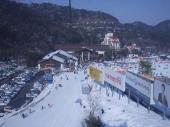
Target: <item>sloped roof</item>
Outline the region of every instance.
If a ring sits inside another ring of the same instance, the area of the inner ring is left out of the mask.
[[[55,55],[51,57],[53,58],[52,59],[61,63],[64,63],[66,61],[64,59],[59,57]]]
[[[89,48],[84,46],[82,47],[75,51],[75,52],[88,51],[92,53],[94,52],[95,54],[96,50],[92,48]]]
[[[59,50],[54,51],[56,52],[52,52],[43,57],[44,61],[45,60],[50,58],[59,52]]]
[[[71,55],[68,53],[62,50],[58,50],[60,51],[58,53],[63,55],[69,58],[75,60],[79,60],[77,58],[72,55]]]
[[[79,60],[77,58],[72,55],[71,55],[68,53],[62,50],[57,50],[55,51],[50,53],[43,57],[43,60],[46,60],[52,58],[53,56],[57,56],[56,57],[53,58],[59,60],[60,56],[59,58],[59,56],[56,55],[59,54],[63,55],[70,59],[77,60]],[[61,59],[63,59],[62,57],[60,60],[63,61]]]

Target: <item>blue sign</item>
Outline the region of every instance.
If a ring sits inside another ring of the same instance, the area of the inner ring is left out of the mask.
[[[53,75],[50,73],[46,73],[48,74],[45,74],[43,78],[45,78],[43,79],[49,83],[47,84],[52,84],[53,82]]]

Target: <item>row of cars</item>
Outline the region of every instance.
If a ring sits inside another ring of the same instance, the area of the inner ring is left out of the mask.
[[[43,89],[48,85],[46,84],[51,84],[53,81],[53,77],[51,73],[47,74],[44,74],[39,80],[35,82],[29,92],[29,93],[26,94],[26,97],[31,100],[39,95]]]
[[[2,112],[4,110],[4,106],[5,108],[10,102],[18,93],[23,87],[27,85],[27,82],[31,80],[35,75],[35,74],[39,71],[34,68],[28,68],[30,69],[25,69],[19,74],[13,78],[9,80],[0,86],[0,108]]]
[[[45,84],[40,82],[39,80],[38,82],[34,83],[33,87],[30,89],[29,93],[26,93],[26,98],[31,100],[39,95],[43,89],[44,89],[46,85]]]
[[[17,66],[17,64],[13,62],[9,63],[4,62],[0,62],[0,80],[4,79],[5,78],[14,73],[15,73]]]

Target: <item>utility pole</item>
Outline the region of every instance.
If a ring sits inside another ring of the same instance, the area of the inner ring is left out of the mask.
[[[72,43],[72,7],[71,0],[69,0],[69,29],[70,33],[69,31],[70,35],[70,43]]]

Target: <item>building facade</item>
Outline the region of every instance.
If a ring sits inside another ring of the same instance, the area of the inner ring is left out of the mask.
[[[76,68],[78,59],[72,55],[71,55],[66,52],[62,50],[58,50],[54,52],[52,52],[43,57],[43,59],[39,62],[38,67],[41,70],[50,70],[54,72],[57,71],[61,71],[65,69],[66,68],[74,69]]]
[[[107,33],[104,38],[104,41],[100,44],[105,45],[107,45],[113,47],[113,49],[118,50],[120,49],[120,42],[119,38],[118,38],[113,34],[115,33]]]

